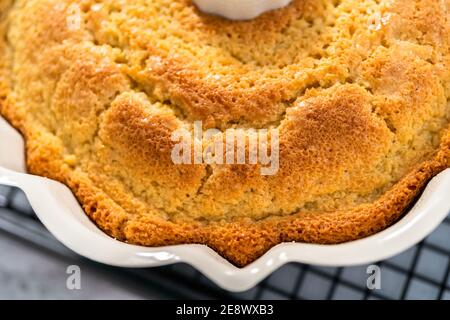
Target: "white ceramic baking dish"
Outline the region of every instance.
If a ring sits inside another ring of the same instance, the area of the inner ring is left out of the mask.
[[[207,13],[218,15],[234,20],[247,20],[252,19],[267,11],[281,8],[289,4],[293,0],[229,0],[225,1],[221,0],[194,0],[194,3],[203,11]]]
[[[450,169],[440,174],[431,181],[423,194],[409,213],[393,226],[371,237],[339,245],[320,245],[297,243],[284,243],[273,248],[256,261],[244,268],[237,268],[206,246],[193,244],[151,248],[132,245],[112,239],[97,228],[87,217],[69,189],[64,185],[54,181],[25,173],[24,150],[22,137],[4,120],[0,116],[0,184],[18,187],[24,191],[37,215],[42,222],[53,235],[66,246],[82,256],[105,264],[124,267],[153,267],[182,262],[192,265],[224,289],[232,291],[243,291],[249,289],[285,263],[296,262],[327,266],[347,266],[368,263],[384,259],[399,253],[414,245],[428,235],[450,213]]]

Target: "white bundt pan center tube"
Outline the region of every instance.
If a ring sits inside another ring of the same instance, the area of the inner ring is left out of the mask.
[[[193,0],[200,10],[206,13],[217,15],[233,20],[249,20],[255,18],[265,12],[281,8],[286,6],[293,0]]]
[[[301,243],[283,243],[276,246],[254,262],[244,268],[234,266],[207,246],[193,244],[159,247],[146,247],[129,244],[115,240],[104,233],[88,218],[72,193],[66,186],[58,182],[41,177],[27,174],[25,170],[24,143],[19,133],[0,117],[0,184],[18,187],[24,191],[39,219],[58,240],[73,251],[92,260],[109,265],[124,267],[153,267],[183,262],[193,266],[225,290],[238,292],[250,289],[281,266],[290,262],[297,262],[325,266],[346,266],[370,263],[388,258],[405,250],[419,242],[434,230],[450,212],[450,168],[433,178],[413,208],[398,222],[386,230],[366,238],[338,245],[320,245]]]

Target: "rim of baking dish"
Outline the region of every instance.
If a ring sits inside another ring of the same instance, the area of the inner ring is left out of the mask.
[[[326,266],[346,266],[370,263],[388,258],[405,250],[419,242],[435,229],[450,212],[450,168],[444,171],[432,179],[412,209],[398,222],[385,230],[366,238],[346,243],[334,245],[322,245],[299,243],[283,243],[274,247],[261,257],[249,265],[243,268],[236,267],[207,246],[194,244],[159,247],[145,247],[123,243],[108,236],[95,226],[84,212],[72,193],[65,185],[49,179],[25,173],[24,142],[19,133],[0,117],[0,184],[17,187],[23,190],[40,220],[57,239],[71,250],[87,258],[104,264],[122,267],[154,267],[183,262],[191,265],[224,289],[236,292],[248,290],[286,263],[295,262]]]
[[[222,16],[232,20],[249,20],[257,17],[265,12],[281,8],[286,6],[293,0],[229,0],[225,1],[221,0],[194,0],[194,2],[203,12]]]

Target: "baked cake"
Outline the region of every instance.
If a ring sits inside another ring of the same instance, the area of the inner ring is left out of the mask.
[[[26,140],[27,164],[31,173],[55,179],[69,186],[91,219],[110,236],[130,243],[149,246],[195,243],[208,245],[237,266],[245,266],[279,243],[292,241],[327,244],[340,243],[368,236],[386,228],[402,216],[432,177],[450,166],[450,0],[295,0],[287,7],[266,13],[251,21],[232,21],[200,12],[190,0],[0,0],[0,113],[22,133]],[[205,129],[277,129],[279,133],[279,169],[275,175],[261,175],[258,164],[174,164],[171,155],[174,145],[172,134],[179,129],[192,130],[195,121],[200,121]]]

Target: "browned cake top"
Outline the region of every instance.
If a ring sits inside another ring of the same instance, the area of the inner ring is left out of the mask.
[[[253,21],[233,22],[200,13],[190,0],[108,0],[104,1],[0,0],[0,89],[1,111],[26,137],[30,172],[60,180],[70,186],[92,219],[104,230],[116,238],[146,245],[159,245],[179,243],[206,243],[238,265],[247,264],[276,243],[292,240],[325,243],[335,243],[359,238],[381,230],[397,219],[431,177],[449,166],[450,76],[450,0],[296,0],[285,8],[267,13]],[[181,127],[192,133],[195,121],[202,121],[203,127],[223,130],[279,129],[279,170],[273,175],[260,175],[260,165],[174,164],[170,154],[175,144],[171,134]]]

